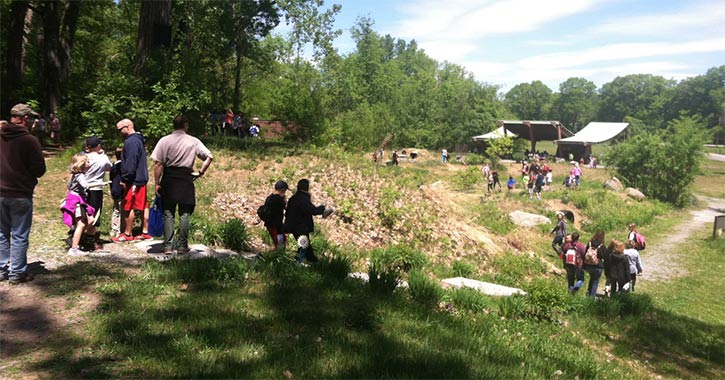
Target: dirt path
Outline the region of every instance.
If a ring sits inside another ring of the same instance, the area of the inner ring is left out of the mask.
[[[721,199],[704,197],[698,197],[702,201],[707,202],[708,207],[704,209],[692,211],[690,213],[692,217],[688,220],[675,227],[673,233],[663,241],[652,245],[647,248],[643,255],[644,270],[642,278],[651,281],[663,281],[687,275],[687,270],[680,265],[680,252],[677,248],[688,239],[691,235],[705,226],[712,224],[715,216],[723,214],[722,210],[725,210],[725,200]]]

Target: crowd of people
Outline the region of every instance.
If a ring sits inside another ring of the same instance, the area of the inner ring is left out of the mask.
[[[555,235],[552,243],[552,247],[561,260],[566,273],[568,291],[572,294],[576,293],[584,286],[586,274],[589,278],[586,293],[587,297],[596,297],[602,273],[606,278],[604,294],[608,296],[623,292],[634,292],[637,278],[644,271],[639,251],[645,249],[644,237],[638,232],[635,224],[629,224],[629,233],[625,241],[611,240],[607,246],[604,231],[597,231],[585,246],[580,240],[580,234],[576,232],[567,235],[566,222],[563,212],[558,212],[557,217],[557,223],[550,233]]]
[[[258,116],[250,119],[247,115],[240,111],[234,113],[231,108],[223,112],[211,113],[205,114],[205,117],[211,127],[212,131],[219,134],[240,137],[261,138],[261,129]]]

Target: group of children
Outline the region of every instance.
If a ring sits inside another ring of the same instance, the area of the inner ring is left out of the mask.
[[[112,164],[102,149],[102,140],[96,137],[86,139],[84,151],[73,156],[69,168],[70,176],[67,186],[67,195],[60,208],[64,224],[70,227],[68,240],[69,248],[68,255],[79,255],[86,251],[98,250],[103,248],[99,233],[96,228],[100,226],[100,216],[103,206],[103,190],[108,183],[104,180],[106,171],[110,171],[111,194],[113,198],[113,210],[111,224],[112,235],[117,235],[122,229],[121,205],[122,193],[120,182],[120,168],[122,152],[121,147],[115,150],[116,161]]]

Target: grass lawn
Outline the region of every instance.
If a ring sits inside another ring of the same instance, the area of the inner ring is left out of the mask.
[[[696,194],[725,199],[725,162],[705,159],[702,166],[702,174],[696,176],[693,186],[693,190]]]
[[[549,256],[549,226],[526,229],[515,227],[506,216],[511,210],[520,209],[553,217],[552,207],[573,209],[578,217],[575,229],[588,238],[595,230],[606,230],[608,238],[624,236],[626,223],[637,222],[654,248],[688,213],[654,201],[637,202],[601,188],[608,171],[585,169],[583,186],[571,191],[558,186],[544,193],[541,203],[515,193],[484,194],[478,167],[440,164],[436,155],[415,165],[406,162],[398,168],[373,167],[357,155],[328,148],[313,148],[308,153],[292,146],[225,146],[212,146],[216,158],[213,168],[197,187],[198,199],[192,242],[215,243],[209,239],[224,214],[246,219],[252,211],[222,209],[241,199],[263,199],[276,178],[297,179],[307,175],[324,184],[313,193],[319,199],[335,199],[355,223],[386,222],[389,234],[396,233],[413,271],[399,273],[411,286],[388,293],[345,276],[351,269],[367,271],[367,260],[378,260],[370,247],[360,244],[333,244],[331,221],[325,221],[313,240],[317,253],[328,258],[313,267],[297,266],[291,259],[292,254],[266,253],[263,260],[223,259],[152,261],[129,267],[94,259],[75,259],[33,282],[45,302],[63,301],[62,315],[76,309],[82,327],[57,330],[37,351],[8,354],[12,364],[1,369],[15,379],[28,372],[51,378],[491,378],[643,379],[652,377],[719,378],[725,376],[725,303],[717,292],[722,290],[723,242],[706,239],[702,230],[684,249],[689,277],[656,284],[640,283],[637,294],[611,299],[592,300],[568,294],[562,277],[551,273],[550,266],[561,266],[557,259]],[[49,221],[57,219],[57,200],[62,196],[67,154],[52,160],[38,190],[36,217],[43,227],[34,229],[30,244],[62,249],[56,235],[65,231]],[[526,289],[528,297],[493,298],[468,290],[441,289],[434,278],[464,276]],[[475,244],[458,236],[484,234],[496,247]],[[561,182],[570,165],[554,164],[555,183]],[[265,236],[260,226],[248,225],[253,241]],[[461,241],[475,248],[458,250]],[[350,228],[343,221],[333,228]],[[229,197],[230,203],[220,202],[219,196]],[[516,174],[518,166],[504,168]]]

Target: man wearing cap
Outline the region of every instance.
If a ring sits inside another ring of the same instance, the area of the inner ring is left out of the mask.
[[[97,211],[94,216],[96,220],[94,226],[100,227],[100,219],[103,202],[103,185],[105,185],[105,173],[110,170],[112,166],[108,156],[102,151],[102,140],[95,136],[86,139],[86,147],[89,169],[85,172],[86,181],[94,185],[88,188],[88,199],[87,203],[93,207]]]
[[[17,104],[11,110],[11,121],[0,129],[0,282],[9,278],[11,285],[32,280],[33,276],[27,270],[27,258],[28,240],[32,221],[33,203],[33,191],[38,182],[37,179],[46,173],[46,167],[39,141],[29,133],[29,128],[32,123],[32,117],[40,116],[25,104]]]
[[[292,233],[294,237],[299,243],[297,262],[302,262],[305,258],[311,262],[319,261],[314,254],[308,235],[314,231],[313,215],[322,215],[325,210],[325,205],[314,206],[311,201],[311,197],[309,193],[309,179],[302,179],[298,181],[296,192],[289,200],[287,205],[284,226],[284,233]]]
[[[125,242],[135,240],[146,240],[152,238],[148,233],[149,206],[147,196],[147,186],[149,175],[143,136],[135,130],[133,122],[129,119],[123,119],[116,124],[117,132],[125,139],[123,149],[123,160],[121,166],[121,186],[123,190],[123,209],[125,217],[125,230],[118,236],[111,239],[115,242]],[[143,212],[142,234],[134,238],[132,234],[134,215],[134,210],[138,210]]]
[[[281,180],[276,182],[273,193],[268,196],[265,201],[265,208],[267,217],[264,223],[265,226],[272,239],[275,249],[279,248],[284,249],[286,245],[286,236],[283,232],[283,224],[284,212],[286,205],[286,193],[288,189],[288,184],[284,181]]]
[[[154,174],[157,194],[161,196],[164,216],[164,240],[163,244],[164,254],[172,254],[175,245],[179,254],[189,253],[188,236],[190,219],[195,207],[195,191],[194,180],[204,175],[213,160],[212,154],[199,139],[187,134],[189,125],[186,116],[180,115],[173,120],[174,132],[160,139],[150,157],[155,161]],[[174,243],[175,217],[177,206],[179,215],[179,229],[178,236]],[[198,172],[194,172],[194,162],[197,157],[203,161],[201,168]]]

